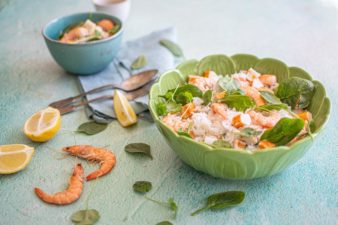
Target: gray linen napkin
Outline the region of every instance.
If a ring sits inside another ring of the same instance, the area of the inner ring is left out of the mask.
[[[87,91],[100,86],[108,84],[118,84],[130,77],[130,71],[128,71],[133,61],[142,54],[144,54],[148,61],[147,65],[141,69],[132,71],[133,74],[150,69],[158,69],[160,74],[165,71],[174,67],[178,60],[165,48],[158,43],[162,39],[167,39],[176,42],[176,28],[168,28],[163,30],[153,32],[145,36],[132,41],[125,42],[121,48],[117,56],[107,69],[97,74],[86,76],[79,76],[80,85],[83,91]],[[90,103],[86,112],[88,116],[98,122],[108,123],[112,121],[115,117],[112,100],[108,100],[104,101]],[[131,104],[137,114],[141,113],[148,110],[148,95],[137,98]],[[107,90],[99,93],[88,95],[86,100],[90,100],[97,97],[105,95],[113,95],[113,90]]]

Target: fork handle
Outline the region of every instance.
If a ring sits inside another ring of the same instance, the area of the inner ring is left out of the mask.
[[[64,106],[65,106],[71,103],[75,100],[82,97],[86,96],[87,94],[91,94],[102,91],[102,90],[109,89],[118,88],[118,86],[113,84],[108,84],[110,85],[106,85],[99,87],[95,88],[89,91],[81,93],[78,95],[71,97],[56,101],[50,104],[49,105],[49,106],[57,108]]]

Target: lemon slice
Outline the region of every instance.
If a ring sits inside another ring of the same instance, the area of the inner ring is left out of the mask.
[[[21,144],[14,144],[10,145],[4,145],[0,146],[0,174],[9,174],[17,172],[25,168],[29,163],[31,159],[34,152],[34,148]]]
[[[49,140],[50,139],[57,133],[61,126],[61,116],[59,110],[56,109],[51,107],[42,110],[32,115],[26,122],[24,126],[24,132],[28,138],[32,140],[33,141],[40,142],[44,142]]]
[[[118,120],[123,127],[127,127],[132,125],[136,123],[137,121],[137,117],[133,109],[129,103],[126,97],[120,91],[116,90],[115,89],[114,98],[114,108],[116,116]]]

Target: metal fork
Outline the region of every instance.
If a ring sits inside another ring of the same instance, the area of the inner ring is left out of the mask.
[[[114,95],[105,95],[89,100],[85,100],[77,104],[73,103],[66,105],[55,107],[53,108],[57,108],[60,112],[62,116],[63,115],[74,111],[78,109],[79,107],[88,105],[89,104],[93,102],[95,102],[107,100],[112,100],[114,97]],[[149,90],[154,82],[154,80],[143,87],[135,91],[126,93],[126,96],[127,100],[131,101],[137,98],[145,95],[148,94]]]

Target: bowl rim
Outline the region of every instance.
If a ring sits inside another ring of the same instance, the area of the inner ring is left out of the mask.
[[[329,107],[329,111],[324,122],[315,132],[308,135],[304,138],[288,146],[284,145],[285,146],[278,146],[271,148],[259,149],[247,150],[245,149],[240,151],[234,148],[216,148],[209,145],[205,143],[196,141],[193,139],[180,135],[179,135],[157,117],[156,110],[152,108],[151,100],[153,99],[151,95],[149,95],[149,107],[150,111],[155,123],[159,123],[167,128],[171,134],[175,135],[176,138],[185,140],[190,142],[201,146],[209,152],[217,151],[232,152],[241,154],[254,156],[255,155],[263,154],[267,152],[280,151],[289,151],[293,150],[296,146],[301,145],[305,142],[313,141],[316,137],[323,129],[326,125],[330,118],[331,108],[331,102],[328,96],[326,97],[330,104]],[[174,69],[170,69],[162,73],[159,77],[157,81],[153,84],[149,93],[152,93],[152,89],[153,89],[157,86],[159,87],[161,80],[162,76],[170,72],[175,71],[181,72],[175,67]],[[197,60],[195,59],[186,59],[177,65],[179,65],[187,61],[192,60]],[[233,55],[242,54],[249,54],[247,53],[237,53]],[[311,79],[313,80],[322,84],[320,81]],[[208,54],[207,56],[214,55],[212,54]],[[325,89],[324,85],[322,85],[324,88]],[[259,58],[262,59],[264,58]]]
[[[98,12],[78,12],[80,13],[75,13],[55,18],[47,23],[42,29],[41,32],[43,37],[49,41],[55,43],[62,45],[69,46],[83,46],[99,44],[101,43],[108,42],[111,40],[112,40],[121,35],[124,30],[124,25],[122,21],[117,17],[106,13]],[[95,14],[104,16],[111,17],[118,21],[119,22],[121,26],[118,32],[117,32],[111,36],[105,39],[95,41],[91,42],[79,43],[75,44],[67,43],[63,43],[57,40],[51,38],[46,35],[45,32],[47,28],[47,27],[61,19],[68,17],[80,15],[84,15],[85,14]]]

